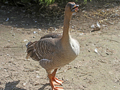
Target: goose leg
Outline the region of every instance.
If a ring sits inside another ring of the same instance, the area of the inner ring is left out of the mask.
[[[53,78],[53,80],[57,83],[59,84],[57,85],[62,85],[63,81],[58,79],[55,77],[57,70],[58,69],[55,69],[52,74]]]
[[[52,88],[52,90],[63,90],[63,88],[61,87],[56,87],[53,85],[62,85],[63,80],[62,82],[62,80],[58,80],[55,76],[57,69],[55,69],[52,74],[48,74],[48,77],[50,81],[50,84]]]

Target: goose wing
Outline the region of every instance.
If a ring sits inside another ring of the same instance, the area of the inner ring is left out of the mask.
[[[56,55],[57,51],[58,53],[58,48],[56,44],[57,44],[58,39],[54,38],[56,39],[50,38],[42,38],[44,39],[39,39],[41,40],[33,42],[29,42],[27,46],[27,57],[30,56],[33,60],[40,61],[40,65],[47,70],[51,69],[55,66],[54,65],[53,61],[54,63],[53,59]]]
[[[57,39],[49,38],[43,38],[38,41],[33,42],[29,42],[27,46],[27,58],[29,56],[33,59],[37,61],[41,60],[42,59],[52,59],[53,54],[57,51],[57,46],[56,48],[57,44],[56,46]]]

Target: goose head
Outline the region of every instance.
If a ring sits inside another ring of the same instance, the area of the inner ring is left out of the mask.
[[[76,12],[80,9],[78,9],[79,5],[75,4],[75,2],[68,2],[65,8],[65,11],[71,13],[71,14]]]

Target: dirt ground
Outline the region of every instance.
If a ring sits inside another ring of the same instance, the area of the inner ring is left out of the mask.
[[[59,69],[57,73],[57,78],[64,80],[63,87],[66,90],[120,90],[120,6],[116,3],[109,4],[109,3],[95,9],[96,5],[90,5],[81,9],[76,15],[72,18],[70,27],[71,35],[79,41],[81,49],[80,55],[71,63]],[[7,7],[5,5],[1,5],[0,10],[0,90],[51,90],[47,76],[46,71],[40,66],[38,62],[34,61],[31,59],[26,60],[26,49],[25,44],[30,41],[39,40],[40,37],[46,34],[53,32],[62,32],[63,24],[63,18],[59,18],[54,21],[50,22],[43,18],[38,18],[32,17],[35,15],[30,15],[26,13],[23,9],[16,7],[11,6]],[[98,21],[100,25],[100,30],[92,32],[94,30],[94,26]]]

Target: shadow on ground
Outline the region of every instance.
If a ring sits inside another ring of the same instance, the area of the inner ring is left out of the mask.
[[[16,85],[21,81],[19,80],[17,81],[15,81],[6,83],[5,88],[4,90],[27,90],[25,89],[16,87]],[[2,88],[2,90],[3,90],[3,89]]]
[[[19,85],[20,80],[17,81],[15,81],[6,83],[5,88],[6,89],[4,89],[0,87],[0,90],[27,90],[22,88],[17,87],[18,83]],[[40,88],[37,90],[44,90],[45,88],[46,87],[51,84],[47,83],[45,84]]]
[[[11,6],[5,5],[0,3],[0,24],[1,24],[14,27],[21,28],[39,28],[43,29],[42,28],[46,29],[50,27],[58,27],[62,25],[63,25],[63,15],[60,15],[58,19],[58,16],[53,16],[48,14],[49,16],[50,17],[46,17],[47,11],[46,14],[44,14],[41,12],[40,11],[38,16],[37,13],[39,12],[35,12],[35,11],[31,13],[27,13],[29,12],[25,10],[27,9],[24,7]],[[55,24],[58,23],[60,24]]]
[[[50,85],[51,84],[47,83],[45,84],[40,88],[37,90],[44,90],[46,86]]]

